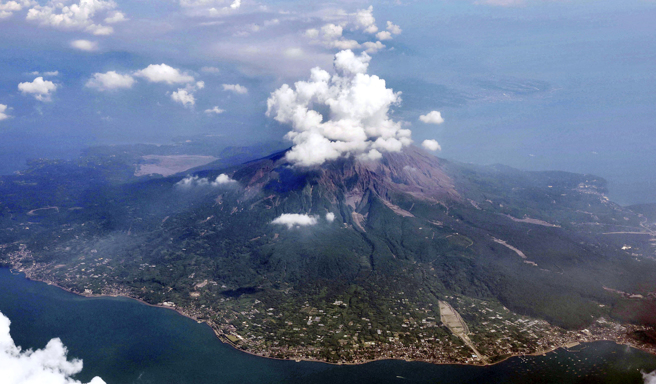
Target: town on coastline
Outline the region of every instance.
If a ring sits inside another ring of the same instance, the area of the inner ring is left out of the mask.
[[[458,364],[485,365],[497,363],[513,356],[544,354],[559,348],[569,348],[581,343],[600,341],[611,341],[656,354],[656,345],[641,341],[640,334],[654,334],[654,329],[648,326],[621,324],[600,317],[585,329],[569,330],[554,326],[545,321],[515,314],[497,302],[473,299],[465,296],[448,296],[434,305],[412,308],[400,291],[395,309],[400,315],[398,321],[385,324],[375,323],[369,318],[348,318],[348,303],[337,300],[321,308],[306,303],[302,308],[273,308],[258,300],[239,297],[226,297],[219,299],[216,307],[199,306],[190,301],[181,306],[172,301],[149,303],[132,289],[108,283],[97,294],[88,289],[80,291],[71,287],[70,281],[61,281],[52,275],[57,266],[34,262],[28,249],[21,247],[19,251],[11,254],[9,259],[12,270],[24,273],[28,279],[44,282],[83,296],[119,296],[138,300],[144,303],[174,310],[187,317],[209,325],[220,340],[244,352],[268,358],[325,362],[336,364],[359,364],[377,360],[394,359],[442,364]],[[197,290],[215,282],[204,281],[196,286]]]

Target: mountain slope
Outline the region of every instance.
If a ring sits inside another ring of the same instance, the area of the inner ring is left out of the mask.
[[[541,345],[553,345],[572,338],[570,331],[598,324],[598,318],[648,326],[656,325],[654,241],[654,229],[641,215],[612,203],[604,195],[606,182],[596,177],[562,172],[524,172],[501,166],[484,167],[448,162],[411,147],[402,153],[385,155],[379,162],[362,162],[348,157],[313,168],[296,168],[285,162],[284,151],[246,164],[217,169],[205,165],[191,177],[183,175],[113,184],[95,182],[93,169],[78,171],[77,183],[65,180],[69,192],[38,200],[39,188],[57,189],[55,178],[45,185],[38,179],[5,178],[2,211],[6,228],[2,238],[5,264],[24,270],[33,278],[54,282],[76,292],[124,294],[158,304],[173,305],[192,317],[209,322],[220,333],[242,348],[261,354],[340,361],[386,357],[405,357],[421,345],[432,345],[418,356],[424,359],[439,347],[449,361],[471,360],[461,343],[434,319],[439,319],[439,300],[449,300],[475,331],[474,343],[487,356],[533,351]],[[304,215],[315,225],[277,225],[274,220],[284,214]],[[212,183],[221,173],[231,178],[223,184]],[[525,330],[532,318],[545,319]],[[502,344],[495,335],[497,331],[507,334]],[[71,177],[71,171],[62,166],[59,171]]]

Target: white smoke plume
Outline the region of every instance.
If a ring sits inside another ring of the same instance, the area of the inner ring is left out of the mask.
[[[289,230],[295,227],[316,225],[318,221],[318,217],[305,214],[283,214],[270,222],[273,224],[286,225]]]
[[[392,120],[389,116],[389,108],[400,103],[400,93],[386,87],[385,81],[377,76],[366,74],[371,57],[364,53],[357,57],[350,49],[336,53],[334,61],[335,74],[331,76],[328,72],[317,67],[311,70],[310,80],[296,82],[293,88],[286,84],[272,93],[267,102],[268,107],[267,116],[272,117],[278,122],[291,125],[292,129],[285,137],[295,143],[285,157],[288,161],[301,166],[312,166],[345,156],[355,155],[363,159],[377,160],[382,156],[381,152],[400,152],[403,147],[412,143],[410,130],[402,128],[401,123]]]
[[[328,222],[333,222],[335,219],[335,214],[332,212],[328,212],[325,217]]]
[[[67,360],[67,350],[59,338],[51,339],[44,349],[34,350],[23,350],[15,344],[10,334],[10,320],[0,312],[0,381],[4,384],[83,384],[79,381],[70,378],[83,370],[83,363],[80,359]],[[88,384],[106,384],[100,377],[95,377]]]

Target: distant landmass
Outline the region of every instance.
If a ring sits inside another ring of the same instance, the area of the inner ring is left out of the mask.
[[[612,340],[656,353],[656,205],[621,207],[606,198],[606,181],[596,176],[561,172],[525,172],[500,165],[482,166],[445,161],[413,147],[372,162],[343,158],[312,168],[293,167],[275,145],[252,147],[219,147],[183,142],[171,147],[135,146],[93,148],[76,161],[34,160],[24,172],[0,177],[0,262],[33,278],[84,295],[120,295],[171,308],[211,326],[222,340],[250,353],[269,357],[351,363],[391,358],[442,363],[491,364],[513,355],[541,353],[555,348],[592,340]]]

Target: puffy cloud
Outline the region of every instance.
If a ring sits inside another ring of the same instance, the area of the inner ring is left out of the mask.
[[[271,222],[272,224],[285,225],[290,229],[295,227],[316,225],[318,221],[318,217],[305,214],[283,214]]]
[[[92,42],[87,40],[75,40],[70,43],[71,47],[81,50],[86,51],[95,51],[99,48],[96,42]]]
[[[37,3],[35,1],[29,0],[8,1],[4,2],[0,0],[0,20],[11,17],[15,11],[21,11],[24,7],[28,7]]]
[[[386,26],[387,31],[395,35],[401,34],[402,30],[399,26],[392,23],[391,21],[387,21],[387,28]]]
[[[241,84],[222,84],[224,91],[230,91],[239,94],[248,94],[248,89],[244,86],[239,85]]]
[[[179,70],[163,63],[164,64],[152,64],[145,68],[134,73],[134,75],[145,78],[151,82],[164,82],[168,84],[172,84],[189,83],[194,81],[194,78],[186,73],[183,73]]]
[[[194,85],[188,85],[184,88],[180,88],[176,91],[171,94],[172,100],[178,102],[182,104],[186,107],[195,105],[195,101],[194,92],[200,89],[203,89],[205,85],[203,81],[199,81]]]
[[[422,146],[427,149],[431,151],[441,151],[441,147],[437,141],[432,139],[428,139],[430,140],[425,140],[422,142]]]
[[[355,15],[355,24],[357,29],[360,29],[367,33],[374,34],[379,30],[375,24],[375,19],[373,15],[373,6],[368,6],[370,7],[366,9],[358,10]]]
[[[204,112],[207,114],[221,114],[225,112],[225,110],[221,109],[217,106],[214,106],[214,107],[210,109],[206,109]]]
[[[206,66],[201,68],[201,71],[205,73],[214,74],[218,74],[220,71],[220,69],[215,67],[210,66]]]
[[[322,27],[321,30],[322,36],[326,39],[333,39],[341,37],[343,32],[343,27],[338,25],[333,24],[331,23],[332,24],[327,24]]]
[[[9,384],[28,384],[32,383],[47,384],[82,384],[71,377],[82,371],[83,363],[80,359],[67,360],[67,350],[59,338],[51,339],[43,349],[35,350],[23,350],[15,344],[10,334],[10,320],[0,312],[0,371],[2,375],[2,382]],[[101,378],[95,376],[88,384],[106,384]]]
[[[441,124],[445,121],[442,117],[440,112],[436,111],[432,111],[428,113],[429,114],[419,116],[419,120],[421,121],[428,124]]]
[[[27,12],[27,20],[35,21],[44,26],[48,26],[65,29],[84,30],[95,35],[108,35],[113,33],[113,28],[108,26],[101,25],[94,22],[94,18],[98,13],[105,12],[115,9],[117,5],[113,0],[81,0],[77,3],[66,5],[59,1],[51,0],[45,6],[36,5]]]
[[[51,100],[51,96],[56,90],[58,86],[52,82],[47,80],[44,80],[43,77],[37,77],[31,82],[18,83],[18,89],[24,94],[30,94],[34,96],[37,100],[46,102]]]
[[[367,48],[364,50],[368,53],[375,53],[382,49],[384,49],[386,46],[379,41],[375,41],[377,42],[367,42],[363,43],[364,48]]]
[[[335,214],[331,212],[328,212],[325,217],[328,222],[333,222],[335,219]]]
[[[388,31],[379,31],[375,23],[375,19],[373,15],[373,6],[359,10],[354,13],[349,13],[339,10],[328,18],[324,18],[324,20],[330,19],[332,22],[324,25],[319,29],[315,28],[307,29],[304,33],[305,37],[312,39],[311,44],[320,44],[328,48],[334,48],[342,50],[363,48],[367,52],[373,54],[386,47],[380,41],[393,39],[393,35],[401,32],[401,28],[388,21]],[[355,40],[345,38],[342,34],[346,28],[352,31],[363,31],[369,34],[374,34],[379,41],[366,41],[361,43]]]
[[[100,91],[115,90],[123,88],[131,88],[135,81],[133,76],[120,74],[114,71],[109,71],[105,73],[94,73],[92,78],[86,82],[85,87],[94,88]]]
[[[656,384],[656,371],[654,371],[650,373],[641,372],[645,384]]]
[[[109,24],[113,24],[126,21],[128,20],[123,13],[119,11],[115,11],[112,15],[104,19],[105,22]]]
[[[178,182],[176,186],[186,189],[194,187],[216,187],[234,184],[238,182],[225,174],[220,174],[215,180],[211,181],[207,178],[201,178],[197,175],[191,176],[187,176]]]
[[[392,39],[392,35],[391,32],[387,31],[381,31],[376,34],[376,38],[379,40],[388,40]]]
[[[186,107],[195,105],[195,98],[193,94],[189,91],[181,88],[171,94],[171,97],[173,101],[178,102],[182,104]]]
[[[7,110],[8,110],[8,106],[3,104],[0,104],[0,121],[4,120],[10,117],[10,116],[6,114]]]
[[[272,93],[267,102],[267,116],[272,117],[278,122],[291,125],[292,129],[285,137],[295,143],[286,156],[287,160],[300,166],[313,166],[344,156],[355,155],[361,158],[374,160],[381,157],[381,151],[398,151],[411,143],[411,130],[403,129],[401,124],[390,119],[388,115],[390,106],[400,103],[400,93],[396,93],[386,87],[385,81],[377,76],[366,74],[370,58],[366,53],[356,56],[350,49],[335,54],[334,67],[336,72],[333,76],[319,67],[312,69],[310,80],[296,82],[293,88],[286,84]]]
[[[214,186],[229,184],[236,183],[237,181],[229,177],[228,175],[224,174],[220,174],[215,180],[212,184]]]

